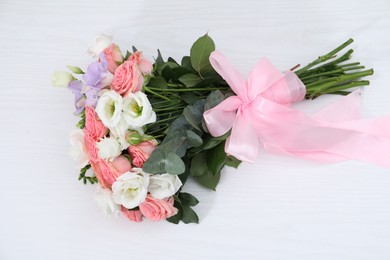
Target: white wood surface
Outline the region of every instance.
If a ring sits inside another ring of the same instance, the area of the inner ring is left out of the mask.
[[[0,260],[33,259],[95,259],[275,259],[390,260],[390,171],[370,164],[353,161],[330,165],[322,165],[293,158],[262,154],[255,164],[244,164],[237,170],[225,169],[217,192],[206,190],[191,182],[184,188],[199,198],[201,202],[196,208],[201,220],[199,225],[173,225],[166,222],[154,223],[147,221],[137,225],[122,217],[111,219],[102,214],[92,198],[92,189],[77,181],[78,173],[68,155],[68,133],[72,130],[77,119],[73,115],[73,96],[68,90],[51,87],[50,77],[52,70],[63,70],[67,64],[85,66],[92,61],[85,51],[95,35],[101,32],[112,34],[117,43],[124,49],[134,44],[150,58],[156,55],[155,49],[160,48],[165,56],[181,57],[187,54],[193,41],[208,31],[214,39],[218,48],[246,74],[260,56],[267,56],[282,70],[299,63],[303,64],[334,47],[350,37],[354,38],[355,58],[376,71],[362,97],[363,115],[372,117],[390,113],[390,4],[389,0],[301,1],[218,1],[140,0],[136,1],[24,0],[0,0],[0,155],[1,169],[0,192]],[[297,105],[307,111],[314,111],[335,98],[325,97],[318,100]]]

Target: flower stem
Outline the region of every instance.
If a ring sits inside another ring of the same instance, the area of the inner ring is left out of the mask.
[[[334,57],[334,55],[349,45],[353,42],[353,39],[349,39],[349,40],[345,42],[333,50],[326,54],[322,56],[320,56],[315,60],[307,65],[296,72],[297,77],[298,76],[305,72],[316,65],[317,65],[330,59]]]
[[[150,88],[146,86],[142,87],[144,88],[145,92],[152,94],[162,99],[170,101],[172,100],[167,97],[159,94],[154,91]]]
[[[218,87],[212,88],[195,88],[177,89],[164,89],[152,88],[152,87],[148,89],[153,91],[170,92],[185,92],[202,91],[209,91],[220,90],[224,90],[227,88],[216,88]]]

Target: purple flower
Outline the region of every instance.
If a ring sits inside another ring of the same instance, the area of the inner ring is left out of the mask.
[[[83,79],[87,86],[89,86],[92,88],[99,90],[106,86],[101,82],[105,79],[107,73],[108,65],[103,52],[102,54],[101,52],[100,58],[100,62],[98,61],[92,63],[88,66],[87,71],[83,76]]]
[[[111,78],[107,75],[112,75],[107,71],[108,65],[103,52],[100,56],[100,61],[93,62],[88,66],[87,71],[82,77],[83,81],[77,80],[71,82],[68,88],[74,93],[75,97],[75,105],[76,109],[75,114],[80,114],[84,109],[86,105],[88,106],[95,107],[97,103],[101,89],[107,85],[107,79]]]
[[[77,115],[81,113],[84,109],[85,105],[85,97],[83,93],[82,93],[84,86],[83,82],[79,80],[75,80],[71,82],[70,81],[68,88],[75,96],[75,107],[76,109],[75,114]]]

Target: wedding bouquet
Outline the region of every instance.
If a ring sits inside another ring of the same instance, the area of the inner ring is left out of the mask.
[[[369,122],[359,120],[355,109],[358,93],[350,88],[368,85],[369,81],[359,79],[374,74],[372,69],[365,70],[359,62],[347,62],[351,57],[351,49],[336,59],[336,54],[352,43],[352,39],[298,70],[299,65],[280,73],[266,58],[262,58],[255,66],[246,81],[240,74],[215,47],[213,40],[206,34],[198,39],[191,48],[189,56],[184,56],[179,63],[171,57],[164,60],[159,50],[153,62],[145,57],[142,52],[133,47],[131,51],[124,52],[106,35],[98,36],[89,51],[94,60],[85,71],[78,67],[67,66],[73,74],[65,72],[54,72],[53,77],[54,85],[68,87],[75,96],[75,115],[80,117],[76,130],[71,133],[72,155],[81,169],[79,177],[84,183],[97,184],[96,199],[106,214],[121,214],[133,221],[140,222],[144,218],[154,221],[167,220],[173,223],[181,221],[185,223],[198,222],[198,217],[192,208],[199,201],[192,195],[182,190],[189,176],[205,187],[215,190],[224,166],[238,167],[241,161],[254,162],[261,146],[267,151],[292,155],[323,162],[333,162],[348,159],[358,159],[389,166],[384,153],[390,149],[387,118],[376,119]],[[312,117],[294,109],[290,105],[305,98],[312,99],[324,94],[334,94],[347,95]]]

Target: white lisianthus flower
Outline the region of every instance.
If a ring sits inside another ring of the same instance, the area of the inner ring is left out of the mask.
[[[108,189],[102,188],[102,187],[98,185],[96,189],[96,194],[95,192],[94,198],[98,204],[99,208],[104,212],[104,214],[108,216],[113,215],[118,215],[120,212],[120,205],[116,204],[113,200],[112,196],[112,192]]]
[[[101,52],[105,49],[111,45],[112,41],[112,36],[109,36],[104,34],[100,34],[95,38],[93,43],[89,49],[88,48],[88,53],[94,58],[98,57]]]
[[[149,183],[149,174],[144,172],[143,172],[141,168],[133,168],[131,171],[121,175],[112,185],[113,197],[114,203],[120,204],[129,209],[135,208],[141,204],[145,199],[147,195]]]
[[[96,142],[96,146],[98,149],[98,154],[100,158],[105,159],[111,161],[121,154],[122,149],[120,144],[116,138],[112,137],[107,137],[109,138],[103,138],[98,142]]]
[[[141,127],[149,123],[152,123],[156,121],[156,114],[153,110],[151,105],[147,97],[143,92],[140,91],[135,93],[130,93],[124,98],[123,103],[123,115],[129,126],[134,128]]]
[[[109,128],[114,127],[119,123],[121,119],[123,103],[122,96],[117,93],[118,92],[112,91],[108,91],[104,93],[103,93],[101,97],[99,99],[95,110],[99,117],[102,121],[105,126]]]
[[[54,71],[52,74],[52,82],[53,86],[62,87],[68,87],[69,83],[75,79],[70,73],[61,71]]]
[[[77,130],[73,130],[70,134],[70,141],[71,147],[69,152],[71,157],[75,160],[77,165],[75,166],[78,168],[82,168],[88,164],[89,160],[88,154],[86,148],[84,140],[84,132],[80,129],[75,129]]]
[[[110,135],[116,138],[119,142],[121,146],[121,150],[123,150],[127,149],[130,145],[127,141],[126,138],[126,134],[129,127],[127,123],[122,116],[119,122],[115,127],[111,127],[110,130]]]
[[[150,175],[149,191],[153,197],[157,198],[158,199],[163,199],[171,196],[175,194],[179,189],[182,185],[182,183],[178,176],[169,174],[164,174]]]

